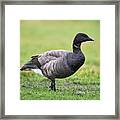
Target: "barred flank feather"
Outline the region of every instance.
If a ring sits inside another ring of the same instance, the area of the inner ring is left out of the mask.
[[[72,72],[67,64],[66,55],[70,52],[65,51],[55,50],[51,51],[46,52],[39,57],[38,60],[40,62],[41,66],[41,70],[42,70],[44,75],[49,78],[63,78],[69,76],[71,73]],[[66,72],[64,71],[67,70]],[[69,70],[69,75],[68,73]]]

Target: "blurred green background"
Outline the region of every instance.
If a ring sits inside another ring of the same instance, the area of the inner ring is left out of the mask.
[[[90,42],[84,43],[82,45],[82,50],[86,58],[84,65],[73,75],[71,77],[60,80],[56,80],[58,88],[59,88],[57,92],[55,94],[53,91],[49,91],[48,88],[49,84],[49,80],[34,73],[30,72],[21,72],[21,79],[20,83],[21,87],[20,92],[21,99],[76,99],[100,99],[100,75],[99,71],[100,65],[100,21],[98,20],[21,20],[20,25],[20,64],[21,66],[27,62],[30,58],[31,56],[51,50],[60,50],[60,49],[72,51],[72,43],[75,36],[78,32],[82,32],[87,34],[94,39],[94,42]],[[71,84],[67,86],[66,85],[66,84]],[[93,89],[93,88],[96,90],[90,90]],[[84,89],[86,90],[81,90]]]

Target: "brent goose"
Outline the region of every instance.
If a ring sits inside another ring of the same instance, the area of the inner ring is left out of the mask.
[[[52,90],[56,91],[55,82],[55,78],[65,78],[70,76],[76,72],[84,63],[85,59],[85,57],[82,51],[81,50],[81,43],[83,42],[90,41],[94,41],[89,36],[83,33],[77,33],[73,41],[73,52],[62,50],[53,50],[45,52],[42,54],[36,55],[31,57],[31,60],[29,61],[25,64],[23,66],[20,70],[32,70],[36,73],[42,74],[44,76],[51,80],[51,84],[50,86],[51,90]]]

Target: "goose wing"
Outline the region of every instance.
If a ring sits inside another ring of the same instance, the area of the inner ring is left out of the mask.
[[[63,50],[52,50],[50,51],[49,51],[39,55],[37,55],[38,61],[40,64],[42,66],[51,61],[53,61],[65,56],[67,56],[65,55],[69,53],[70,52]],[[37,56],[32,56],[32,58],[35,57]]]
[[[70,53],[69,51],[59,50],[52,50],[54,51],[49,51],[44,53],[39,56],[38,57],[38,62],[39,62],[41,66],[40,68],[42,72],[44,75],[45,76],[51,79],[56,78],[63,78],[68,76],[72,74],[72,72],[69,67],[67,63],[67,58],[66,56]]]
[[[48,51],[42,54],[39,55],[47,56],[56,57],[56,58],[65,56],[68,52],[69,54],[69,51],[61,50],[50,50],[52,51]]]

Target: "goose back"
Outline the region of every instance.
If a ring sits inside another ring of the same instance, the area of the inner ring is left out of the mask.
[[[41,66],[42,66],[51,61],[58,60],[60,58],[65,56],[68,52],[69,51],[61,50],[53,50],[49,51],[39,55],[38,58],[38,60]]]

